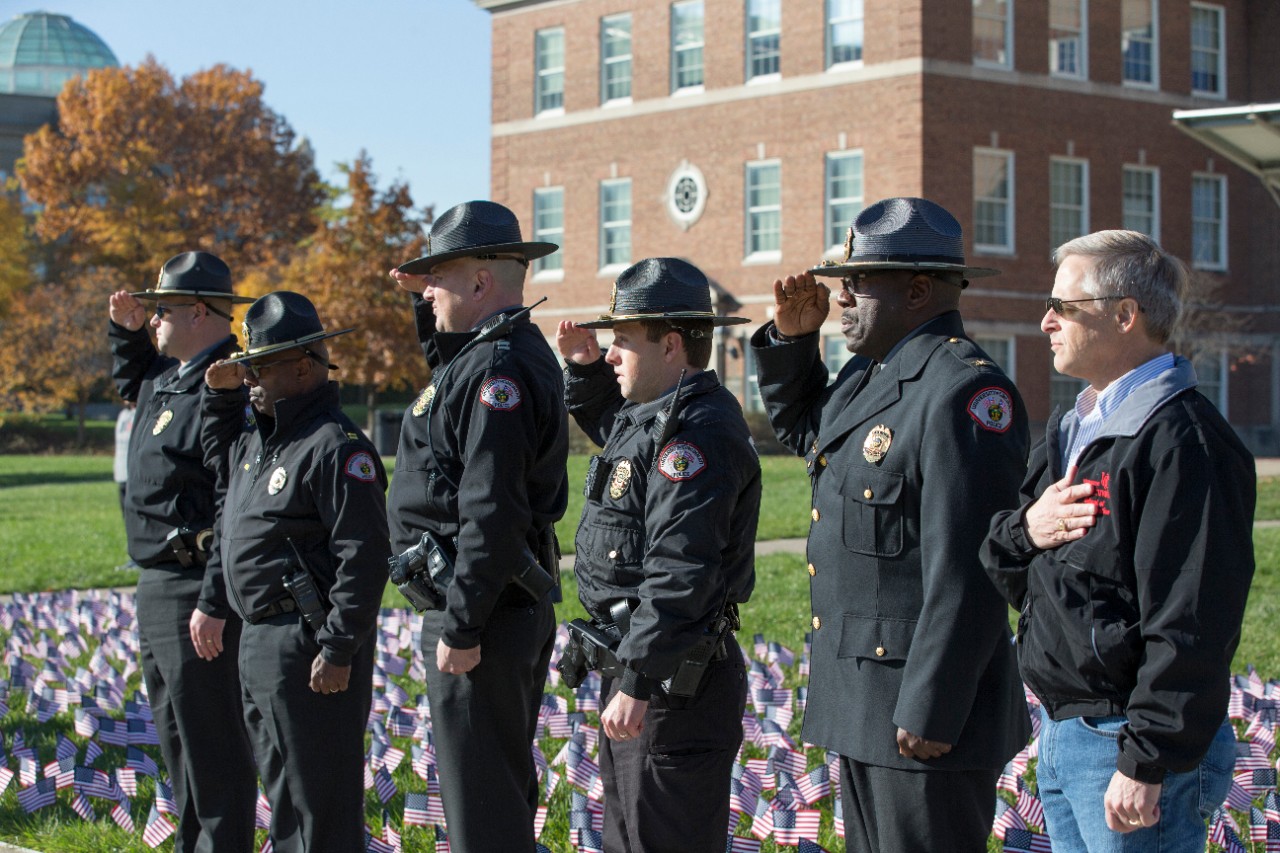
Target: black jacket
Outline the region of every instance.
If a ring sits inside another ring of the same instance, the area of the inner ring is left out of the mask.
[[[882,369],[863,357],[852,358],[832,383],[819,356],[816,333],[787,344],[769,345],[770,323],[753,337],[762,393],[774,431],[785,445],[808,456],[812,481],[811,525],[808,541],[813,621],[811,674],[803,738],[864,763],[904,770],[1000,768],[1028,742],[1029,722],[1007,622],[1007,607],[985,576],[977,553],[992,514],[1016,504],[1030,438],[1025,409],[1012,381],[965,334],[958,312],[931,320],[911,335]],[[922,737],[954,745],[950,753],[925,763],[901,757],[896,744],[897,726]],[[875,438],[889,432],[888,448],[876,462]]]
[[[288,596],[282,580],[299,567],[289,540],[297,547],[318,589],[331,607],[325,625],[315,635],[326,660],[338,666],[349,665],[357,650],[371,640],[387,576],[389,551],[385,505],[386,474],[370,442],[340,409],[336,383],[331,382],[306,395],[277,402],[274,417],[257,414],[257,428],[244,432],[239,393],[205,389],[203,441],[208,467],[217,472],[223,495],[219,513],[223,572],[231,606],[243,619]],[[200,607],[204,611],[217,580],[208,573]]]
[[[433,373],[432,382],[405,413],[388,502],[392,547],[397,554],[416,544],[424,530],[457,542],[455,578],[448,591],[443,639],[452,648],[472,648],[479,644],[482,629],[498,600],[517,602],[524,593],[508,583],[519,566],[523,545],[538,553],[538,534],[563,516],[567,503],[567,418],[563,405],[563,384],[559,363],[539,329],[523,316],[505,337],[480,344],[456,357],[478,332],[436,333],[430,304],[414,296],[419,337]]]
[[[1095,484],[1096,524],[1082,539],[1040,552],[1028,540],[1021,521],[1027,507],[1051,484],[1062,478],[1057,413],[1034,450],[1022,494],[1023,507],[995,515],[982,553],[986,571],[1011,604],[1020,609],[1019,656],[1022,676],[1054,720],[1083,716],[1128,715],[1118,740],[1117,768],[1127,776],[1149,783],[1161,782],[1165,772],[1185,772],[1199,763],[1226,715],[1231,660],[1239,639],[1244,606],[1255,565],[1251,535],[1257,484],[1253,458],[1211,403],[1194,389],[1194,372],[1184,358],[1173,369],[1139,388],[1121,404],[1078,457],[1078,480]]]
[[[728,603],[746,603],[754,586],[754,546],[761,492],[760,464],[739,404],[710,371],[695,374],[681,389],[677,428],[659,448],[658,414],[671,403],[672,392],[645,404],[626,403],[612,371],[602,358],[590,366],[569,365],[565,371],[567,406],[581,428],[604,449],[599,459],[594,494],[588,493],[576,537],[576,573],[581,603],[593,617],[609,620],[609,605],[624,598],[633,605],[630,630],[616,652],[627,671],[619,689],[640,699],[648,699],[654,683],[669,678]]]

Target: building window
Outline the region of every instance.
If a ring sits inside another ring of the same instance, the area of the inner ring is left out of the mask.
[[[535,38],[535,59],[536,71],[535,94],[535,114],[563,111],[564,83],[564,28],[558,27],[537,31]]]
[[[1088,232],[1088,161],[1054,157],[1050,161],[1050,248],[1054,249],[1066,242]]]
[[[781,246],[781,213],[780,160],[770,160],[750,163],[746,167],[746,234],[745,245],[747,258],[753,260],[774,260],[780,256]]]
[[[863,155],[861,151],[828,152],[825,161],[826,225],[827,241],[825,249],[828,253],[842,250],[851,223],[864,206]]]
[[[1056,410],[1060,417],[1064,416],[1074,408],[1077,396],[1088,385],[1085,381],[1059,373],[1056,369],[1050,366],[1050,409],[1051,413]]]
[[[599,243],[600,267],[605,270],[625,268],[631,261],[631,179],[602,180],[600,187],[600,232]]]
[[[1197,174],[1192,178],[1192,260],[1194,268],[1220,271],[1227,269],[1226,222],[1226,205],[1227,185],[1225,175]]]
[[[1197,379],[1197,390],[1212,402],[1225,418],[1228,414],[1228,352],[1226,347],[1206,347],[1191,358]]]
[[[1086,62],[1087,58],[1087,0],[1050,0],[1049,9],[1049,68],[1051,75],[1083,79],[1087,76]]]
[[[1016,382],[1015,367],[1015,339],[1011,337],[981,336],[974,335],[973,339],[976,344],[991,357],[994,362],[1001,368],[1011,381]]]
[[[554,243],[562,247],[550,255],[535,259],[532,263],[532,270],[535,275],[544,274],[547,278],[563,275],[564,194],[563,187],[538,188],[534,192],[533,219],[533,240]]]
[[[781,0],[747,0],[746,52],[746,75],[749,80],[780,74]]]
[[[976,252],[994,254],[1012,254],[1014,250],[1014,161],[1013,152],[994,149],[974,149],[974,246]]]
[[[1124,166],[1123,171],[1123,228],[1140,232],[1159,242],[1160,236],[1159,207],[1159,173],[1157,169],[1137,166]]]
[[[823,340],[824,363],[828,371],[830,381],[834,381],[847,362],[853,358],[854,353],[850,352],[847,346],[847,342],[843,335],[825,336]]]
[[[1225,97],[1225,66],[1224,23],[1225,11],[1222,7],[1193,3],[1191,10],[1191,88],[1192,94]]]
[[[600,45],[601,103],[629,101],[631,97],[632,75],[632,41],[631,34],[632,22],[631,15],[627,13],[601,18]]]
[[[840,64],[861,62],[863,57],[864,29],[864,0],[826,0],[827,22],[827,46],[826,64],[828,68]]]
[[[1158,77],[1158,54],[1156,48],[1158,33],[1157,0],[1123,0],[1122,11],[1122,28],[1123,82],[1130,84],[1155,87]]]
[[[1013,6],[1010,0],[973,0],[973,59],[976,64],[1004,68],[1012,68],[1012,24]]]
[[[690,0],[686,2],[674,3],[671,8],[672,92],[701,88],[704,82],[704,0]]]

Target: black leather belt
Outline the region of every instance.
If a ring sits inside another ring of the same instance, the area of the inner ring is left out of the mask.
[[[297,610],[296,601],[290,596],[285,596],[263,607],[246,617],[247,623],[255,625],[264,620],[280,614],[293,612]]]

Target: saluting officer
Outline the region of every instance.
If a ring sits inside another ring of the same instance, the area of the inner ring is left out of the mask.
[[[559,364],[544,336],[520,309],[528,261],[555,252],[556,244],[523,241],[515,214],[493,201],[472,201],[452,207],[432,224],[427,254],[391,272],[401,286],[412,293],[418,332],[433,379],[404,416],[389,500],[393,549],[399,554],[419,544],[425,531],[456,551],[456,562],[444,609],[426,611],[422,632],[435,743],[451,849],[465,853],[534,850],[533,824],[539,793],[531,749],[554,636],[554,616],[549,594],[535,598],[511,581],[529,553],[543,553],[567,504],[567,424]]]
[[[642,260],[618,276],[609,313],[585,324],[561,323],[556,342],[566,361],[566,402],[577,423],[605,450],[592,461],[585,505],[576,538],[576,570],[580,599],[597,628],[616,639],[616,667],[603,684],[601,765],[605,783],[605,848],[631,851],[723,851],[728,823],[731,769],[741,742],[746,690],[744,662],[731,630],[737,627],[737,605],[748,600],[754,585],[754,545],[761,491],[760,465],[739,403],[708,368],[715,326],[748,322],[745,318],[714,316],[706,276],[694,266],[675,257]],[[595,328],[612,328],[613,342],[604,358],[596,339]]]
[[[200,442],[200,396],[205,368],[237,348],[229,327],[232,304],[253,301],[233,295],[230,270],[217,256],[200,251],[181,253],[164,263],[155,289],[132,293],[121,290],[109,296],[110,337],[115,385],[123,398],[136,403],[134,425],[128,442],[127,481],[123,504],[130,557],[142,567],[136,590],[143,676],[178,811],[176,851],[250,851],[254,849],[255,768],[242,717],[236,656],[242,625],[229,609],[217,574],[218,554],[210,547],[215,516],[215,476],[204,465]],[[154,303],[155,345],[146,329],[146,303]],[[196,610],[206,578],[206,563],[211,577],[204,612]],[[243,411],[245,395],[237,394],[237,404]]]
[[[995,783],[1004,764],[1026,744],[1030,727],[1002,599],[986,579],[977,555],[993,513],[1016,504],[1029,441],[1027,415],[1015,387],[1001,369],[966,335],[957,306],[968,279],[997,273],[965,264],[961,226],[949,212],[924,198],[890,198],[867,207],[852,223],[844,261],[775,282],[776,318],[753,336],[762,396],[777,437],[809,462],[813,489],[808,554],[812,604],[812,664],[803,738],[840,754],[846,843],[850,851],[984,851],[994,815]],[[818,350],[818,331],[829,312],[829,290],[814,275],[839,278],[840,326],[853,357],[831,383]]]
[[[375,624],[387,575],[386,475],[370,442],[342,411],[324,340],[353,330],[325,332],[312,303],[297,293],[277,292],[262,297],[248,309],[244,322],[245,350],[212,366],[206,373],[203,440],[208,462],[225,488],[219,513],[223,573],[232,606],[246,623],[240,649],[245,715],[272,810],[271,838],[276,852],[355,851],[364,849],[364,732],[371,705]],[[239,386],[248,385],[257,428],[245,431]]]

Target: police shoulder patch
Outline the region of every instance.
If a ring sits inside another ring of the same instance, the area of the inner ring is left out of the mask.
[[[373,482],[376,477],[376,466],[369,452],[361,450],[351,455],[347,460],[345,467],[346,474],[352,478],[364,482]]]
[[[494,376],[485,382],[480,391],[480,400],[487,408],[497,411],[508,411],[517,408],[521,402],[521,396],[519,387],[515,381],[509,378],[501,376]]]
[[[1013,423],[1014,411],[1013,403],[1008,393],[1003,388],[991,387],[980,391],[969,401],[968,414],[984,429],[1001,433],[1006,432]]]
[[[707,463],[703,453],[693,444],[683,441],[673,441],[664,448],[659,456],[658,469],[667,479],[676,482],[690,480],[706,469]]]

